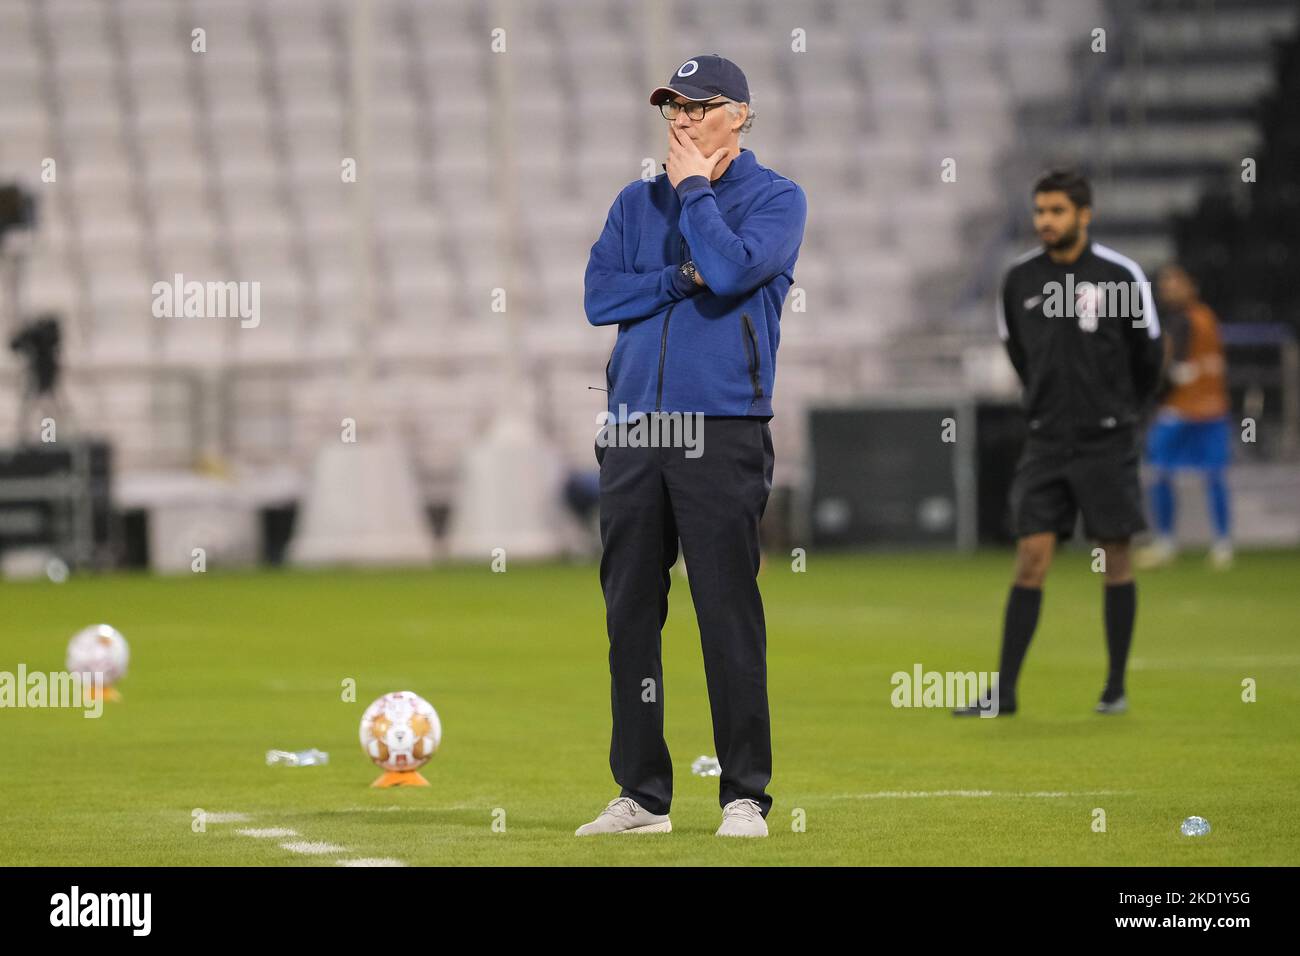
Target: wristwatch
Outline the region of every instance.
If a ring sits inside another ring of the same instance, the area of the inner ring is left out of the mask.
[[[693,260],[689,260],[680,265],[680,272],[684,277],[694,284],[696,280],[696,267]]]

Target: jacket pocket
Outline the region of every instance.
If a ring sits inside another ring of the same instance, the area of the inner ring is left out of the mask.
[[[763,397],[763,392],[761,383],[759,350],[756,332],[749,313],[741,313],[742,320],[747,339],[747,354],[749,373],[755,399]]]
[[[614,383],[611,373],[613,360],[619,352],[620,347],[627,344],[623,341],[627,336],[624,325],[620,322],[618,333],[611,348],[605,367],[605,377],[607,394],[612,396],[614,388]]]

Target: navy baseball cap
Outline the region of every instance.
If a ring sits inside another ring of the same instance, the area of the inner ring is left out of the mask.
[[[681,64],[665,86],[657,87],[650,96],[650,103],[657,106],[676,95],[691,101],[703,101],[721,95],[738,102],[750,103],[750,96],[746,78],[742,70],[731,61],[717,53],[695,56]]]

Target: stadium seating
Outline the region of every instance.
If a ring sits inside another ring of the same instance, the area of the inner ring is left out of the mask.
[[[1032,139],[1023,126],[1037,116],[1066,114],[1080,98],[1071,58],[1116,11],[1097,0],[898,0],[643,4],[629,0],[530,0],[511,4],[506,59],[491,53],[492,5],[375,0],[370,166],[361,170],[373,197],[374,337],[386,406],[415,444],[429,496],[444,500],[472,428],[449,417],[488,413],[501,391],[499,355],[509,321],[545,426],[575,466],[589,467],[604,366],[614,332],[587,326],[582,309],[582,269],[614,195],[663,154],[663,126],[645,96],[682,57],[701,50],[724,50],[749,72],[757,120],[744,146],[806,188],[811,212],[795,283],[806,296],[806,312],[787,311],[777,390],[778,483],[798,473],[805,405],[849,387],[889,388],[888,343],[943,325],[967,276],[988,266],[988,244],[1005,241],[1007,156]],[[219,447],[233,461],[307,460],[332,409],[329,384],[357,343],[355,187],[340,180],[340,161],[356,152],[350,126],[348,33],[353,6],[340,0],[33,0],[0,7],[0,179],[19,178],[39,192],[42,221],[30,258],[27,307],[64,313],[82,424],[119,441],[125,468],[183,466],[202,441],[163,442],[140,437],[160,428],[157,387],[122,392],[114,409],[85,397],[134,368],[137,377],[221,374],[225,388],[187,395],[238,395],[254,379],[266,399],[219,406]],[[1249,132],[1228,106],[1254,94],[1262,80],[1257,66],[1232,57],[1281,27],[1280,4],[1256,3],[1243,18],[1219,12],[1211,39],[1200,35],[1199,4],[1153,3],[1147,11],[1152,62],[1142,88],[1153,117],[1191,101],[1224,103],[1216,156],[1226,162]],[[1191,176],[1155,191],[1140,170],[1207,153],[1203,124],[1183,122],[1108,141],[1104,157],[1119,172],[1102,202],[1137,240],[1174,205],[1192,201]],[[150,315],[150,286],[179,272],[188,278],[260,281],[263,319],[256,331],[218,320],[160,321]],[[1225,82],[1204,81],[1178,61],[1197,42],[1235,64]],[[1050,123],[1057,144],[1085,153],[1086,123],[1064,133]],[[58,160],[57,183],[38,181],[44,157]],[[494,288],[507,289],[509,312],[491,311]],[[193,29],[205,29],[206,53],[191,53]],[[957,182],[941,181],[941,163],[957,160]],[[497,95],[507,66],[509,99]],[[791,49],[800,29],[808,52]]]

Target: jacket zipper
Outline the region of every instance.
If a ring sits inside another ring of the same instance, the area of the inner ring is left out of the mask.
[[[659,361],[656,400],[656,412],[661,411],[663,383],[663,374],[666,352],[666,343],[669,319],[672,311],[675,306],[675,302],[668,310],[665,316],[661,337],[661,345]],[[689,247],[683,235],[679,235],[679,255],[683,263],[689,259],[690,255]]]
[[[1066,456],[1073,455],[1073,447],[1078,429],[1074,398],[1075,393],[1076,363],[1072,358],[1076,344],[1075,339],[1078,329],[1078,319],[1076,313],[1078,307],[1077,298],[1070,311],[1071,319],[1058,324],[1057,346],[1063,357],[1066,373],[1063,377],[1066,396],[1066,402],[1064,431],[1066,435]],[[1084,343],[1077,342],[1081,354]]]
[[[661,411],[664,366],[666,353],[666,344],[669,320],[675,304],[668,309],[665,317],[661,337],[661,344],[658,371],[658,378],[656,400],[656,412]]]
[[[750,315],[742,312],[742,319],[752,347],[752,359],[750,363],[750,377],[756,399],[763,397],[763,393],[759,373],[759,357],[756,333]]]

